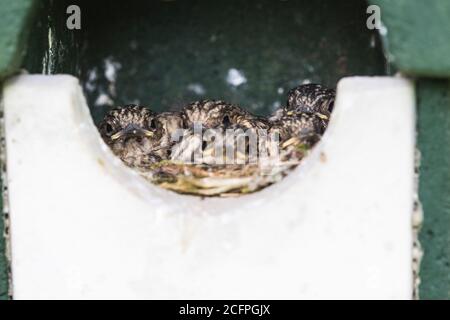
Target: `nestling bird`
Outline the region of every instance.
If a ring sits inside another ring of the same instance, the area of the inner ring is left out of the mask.
[[[252,192],[276,182],[298,164],[305,154],[320,138],[327,126],[334,105],[335,91],[319,85],[308,84],[293,89],[289,92],[287,105],[278,109],[272,117],[268,118],[256,116],[238,106],[221,101],[205,100],[191,103],[178,112],[166,112],[157,114],[145,107],[134,105],[129,105],[111,110],[100,124],[100,131],[104,140],[118,157],[127,165],[138,170],[144,177],[163,187],[177,192],[207,196],[222,196]],[[269,164],[269,169],[251,161],[255,154],[250,157],[250,151],[256,151],[256,158],[260,157],[267,146],[274,143],[260,144],[253,148],[252,138],[261,139],[260,132],[265,136],[274,134],[280,137],[275,143],[281,155],[281,163]],[[191,153],[199,152],[202,156],[200,162],[191,163]],[[227,147],[239,145],[239,141],[243,141],[238,148],[229,154]],[[200,136],[195,127],[201,124]],[[226,134],[230,129],[233,135]],[[187,156],[183,155],[187,149]],[[216,161],[222,157],[223,161]]]
[[[126,105],[126,106],[112,109],[104,118],[100,126],[100,132],[104,140],[110,147],[115,154],[126,164],[131,167],[144,167],[161,160],[161,154],[158,152],[160,145],[159,143],[163,133],[157,126],[155,120],[157,115],[149,109],[138,105]]]
[[[335,95],[336,94],[335,90],[327,88],[321,85],[317,84],[307,84],[296,87],[288,92],[287,111],[291,110],[297,113],[311,113],[320,112],[325,114],[329,114],[332,110],[334,105]]]
[[[206,128],[212,128],[227,127],[232,123],[232,119],[235,119],[246,116],[248,113],[239,107],[219,100],[203,100],[201,101],[194,102],[183,108],[181,114],[185,124],[188,127],[192,127],[196,124],[200,124]]]
[[[277,120],[287,116],[294,116],[302,114],[316,115],[322,127],[322,132],[326,129],[334,104],[336,92],[332,89],[330,89],[318,84],[304,84],[292,89],[288,93],[287,106],[278,109],[272,117],[271,120]]]
[[[178,132],[185,128],[184,123],[180,113],[176,112],[164,112],[157,115],[155,119],[155,123],[157,130],[161,132],[159,143],[159,148],[158,152],[164,160],[170,158],[171,153],[173,145],[177,142],[177,138]]]

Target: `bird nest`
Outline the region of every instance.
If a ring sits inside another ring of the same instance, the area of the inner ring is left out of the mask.
[[[254,192],[279,181],[291,170],[297,166],[299,162],[307,153],[309,149],[302,144],[296,146],[298,151],[290,151],[296,154],[285,155],[285,160],[277,163],[255,164],[239,164],[217,165],[204,163],[200,164],[187,164],[183,162],[169,161],[162,161],[154,164],[147,170],[141,171],[141,174],[150,181],[166,189],[185,194],[189,194],[205,196],[215,196],[228,197],[237,196]]]
[[[219,101],[207,100],[191,103],[178,112],[155,113],[146,107],[131,105],[115,108],[106,115],[100,126],[100,131],[104,140],[124,163],[135,170],[147,180],[163,188],[184,194],[228,197],[251,193],[279,181],[297,166],[319,140],[327,127],[329,119],[334,103],[335,91],[318,85],[304,85],[289,91],[286,107],[281,107],[270,117],[261,117],[253,115],[238,106]]]

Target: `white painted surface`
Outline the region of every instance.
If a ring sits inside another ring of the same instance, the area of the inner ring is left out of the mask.
[[[322,140],[302,165],[280,183],[254,194],[235,199],[205,199],[178,195],[146,183],[121,164],[103,144],[93,124],[76,79],[69,76],[21,76],[5,84],[4,93],[12,238],[14,298],[204,298],[243,299],[314,298],[396,298],[407,299],[411,297],[411,219],[413,191],[414,109],[414,88],[409,81],[397,78],[349,78],[339,82],[337,102],[330,126]]]

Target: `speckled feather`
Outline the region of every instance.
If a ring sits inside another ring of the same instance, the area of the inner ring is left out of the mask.
[[[228,125],[233,119],[237,120],[250,115],[245,110],[235,105],[227,103],[223,101],[209,100],[204,100],[200,101],[194,102],[183,108],[181,114],[185,124],[187,127],[191,127],[196,123],[200,123],[207,128],[215,128]]]
[[[287,107],[284,108],[285,112],[293,111],[297,114],[304,113],[322,113],[328,117],[333,109],[336,91],[332,89],[329,89],[317,84],[306,84],[308,85],[303,85],[290,90],[288,94]]]

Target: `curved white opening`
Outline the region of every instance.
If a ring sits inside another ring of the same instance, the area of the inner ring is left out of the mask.
[[[13,286],[15,298],[223,298],[227,299],[328,298],[411,298],[411,218],[413,199],[414,146],[414,90],[411,81],[399,78],[346,78],[339,83],[337,98],[329,128],[307,158],[283,180],[258,192],[237,198],[202,198],[177,194],[149,183],[121,163],[103,142],[91,118],[77,79],[70,76],[23,75],[8,81],[4,87],[4,96],[8,181],[11,215]]]

